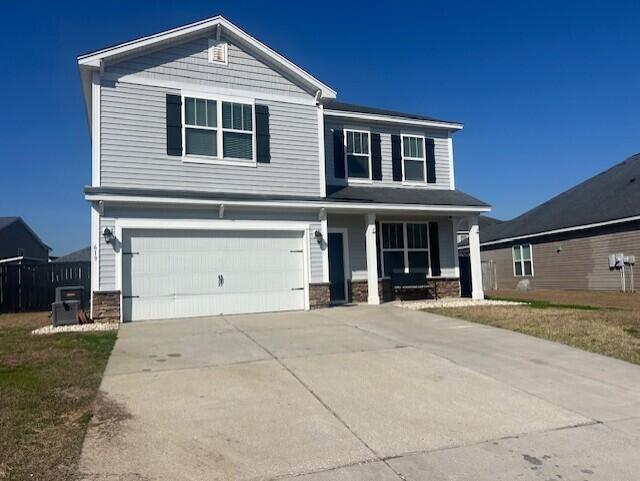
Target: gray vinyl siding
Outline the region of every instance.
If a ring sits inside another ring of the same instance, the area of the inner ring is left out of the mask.
[[[263,212],[240,210],[234,210],[226,208],[224,219],[243,220],[296,221],[308,222],[309,256],[309,283],[321,283],[323,272],[322,265],[323,259],[321,247],[315,239],[314,232],[321,228],[317,212],[288,213],[284,212]],[[107,207],[100,221],[100,233],[106,227],[114,228],[116,218],[172,219],[180,219],[219,220],[218,209],[208,208],[191,209],[111,207]],[[100,290],[112,290],[116,288],[115,273],[116,252],[113,247],[105,243],[100,235]]]
[[[348,233],[348,250],[351,279],[356,280],[363,280],[367,278],[366,241],[365,237],[366,229],[365,215],[344,215],[330,214],[328,218],[328,228],[346,228]],[[457,264],[457,246],[454,246],[453,222],[447,218],[441,218],[412,216],[408,217],[390,216],[379,216],[377,220],[381,222],[438,222],[440,259],[441,267],[441,277],[459,277],[456,270]]]
[[[158,87],[103,81],[101,89],[101,185],[106,186],[133,187],[161,189],[284,194],[308,196],[320,196],[317,111],[315,106],[256,99],[257,103],[268,105],[270,118],[271,163],[259,163],[255,166],[200,164],[185,162],[178,156],[168,156],[166,152],[166,93],[180,94],[175,90]]]
[[[103,291],[116,290],[115,250],[115,246],[106,243],[103,236],[101,234],[107,226],[115,235],[115,218],[102,216],[101,215],[99,225],[99,290]]]
[[[208,36],[196,39],[127,59],[106,67],[105,72],[109,78],[118,78],[128,75],[134,75],[142,78],[199,85],[213,85],[225,88],[238,89],[303,98],[313,94],[305,90],[271,66],[232,43],[228,39],[228,65],[208,63]]]
[[[380,122],[368,122],[354,119],[352,120],[325,116],[325,150],[326,176],[328,185],[339,185],[347,183],[345,179],[336,179],[334,173],[334,158],[333,129],[345,129],[368,130],[373,133],[381,133],[382,175],[382,181],[373,181],[373,186],[416,188],[432,188],[450,189],[451,176],[448,131],[441,129],[433,129],[410,127],[402,127],[395,124],[387,124]],[[392,170],[391,135],[422,135],[428,138],[433,138],[436,164],[436,183],[432,184],[425,183],[424,187],[413,185],[404,185],[399,181],[393,181]]]
[[[608,255],[621,252],[640,258],[640,223],[632,229],[618,226],[580,237],[574,233],[572,237],[549,239],[537,239],[525,240],[491,249],[487,247],[482,249],[481,256],[483,261],[494,261],[496,274],[497,288],[506,290],[515,289],[520,281],[528,280],[532,289],[589,290],[616,291],[621,290],[620,271],[608,269]],[[513,272],[512,245],[532,243],[534,277],[515,277]]]

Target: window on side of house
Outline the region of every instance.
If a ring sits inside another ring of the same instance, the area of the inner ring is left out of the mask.
[[[523,245],[517,245],[513,246],[512,251],[514,270],[514,276],[518,277],[533,276],[532,246],[528,243]]]
[[[254,136],[253,105],[215,100],[190,97],[184,97],[184,154],[187,156],[206,157],[235,160],[254,160]]]
[[[355,179],[370,179],[371,171],[370,135],[368,131],[366,131],[345,130],[346,156],[346,169],[348,178]]]
[[[381,223],[381,248],[383,276],[388,277],[393,273],[402,272],[420,272],[429,273],[429,254],[428,223],[409,223],[400,222],[396,223]]]
[[[403,179],[408,182],[425,182],[426,178],[426,166],[425,143],[424,137],[402,135]]]

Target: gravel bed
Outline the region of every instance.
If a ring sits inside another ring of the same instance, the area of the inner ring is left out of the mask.
[[[471,307],[496,306],[507,306],[526,305],[526,303],[500,300],[476,300],[464,298],[444,298],[436,300],[400,301],[395,301],[395,304],[402,307],[416,310],[432,308],[448,308]]]
[[[46,326],[33,330],[31,334],[41,335],[71,332],[80,332],[103,331],[117,330],[119,327],[119,323],[92,323],[89,324],[61,326],[55,327],[52,325]]]

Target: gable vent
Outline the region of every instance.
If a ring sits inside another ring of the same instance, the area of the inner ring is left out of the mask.
[[[218,40],[210,39],[209,42],[208,57],[209,63],[215,63],[227,65],[228,48],[228,44],[226,42]]]

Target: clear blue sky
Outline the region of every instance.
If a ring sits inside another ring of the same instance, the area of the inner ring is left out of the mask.
[[[457,187],[493,204],[495,217],[509,219],[640,150],[640,2],[539,1],[469,2],[464,1],[353,3],[344,2],[138,1],[114,1],[102,2],[9,2],[2,7],[0,51],[4,71],[0,78],[3,112],[0,118],[0,215],[21,215],[59,255],[89,244],[89,210],[81,189],[90,182],[90,141],[75,59],[77,54],[221,13],[337,90],[341,100],[425,114],[465,122],[465,129],[454,137]]]

